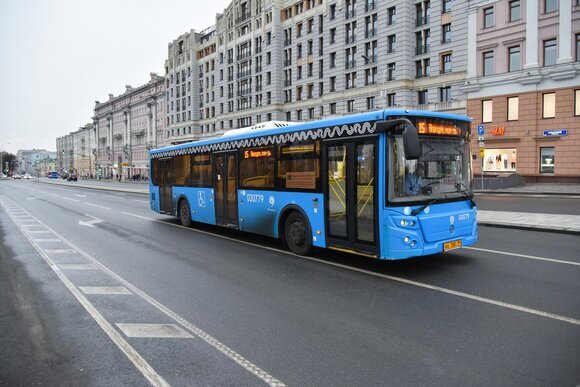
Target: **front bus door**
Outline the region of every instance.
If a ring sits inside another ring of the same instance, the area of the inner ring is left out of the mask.
[[[216,216],[216,224],[234,228],[238,228],[237,195],[237,181],[236,177],[237,163],[237,155],[234,151],[233,152],[217,154],[214,157],[214,188]]]
[[[325,191],[327,206],[327,214],[328,246],[357,252],[372,256],[377,256],[377,236],[376,227],[377,221],[376,196],[376,154],[377,142],[373,139],[368,140],[331,142],[325,143],[325,159],[327,174],[325,184]]]
[[[172,197],[172,158],[167,158],[165,159],[160,159],[158,164],[160,169],[159,195],[160,205],[160,213],[170,214],[174,214],[174,211]]]

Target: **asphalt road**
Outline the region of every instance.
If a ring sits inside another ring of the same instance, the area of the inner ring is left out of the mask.
[[[378,261],[322,250],[305,259],[278,250],[279,242],[206,226],[184,229],[172,219],[149,211],[146,195],[106,192],[49,185],[28,181],[3,181],[0,185],[0,291],[0,337],[3,347],[0,357],[0,384],[141,385],[145,383],[179,385],[418,385],[577,385],[580,381],[580,280],[579,236],[481,227],[478,245],[431,257],[395,262]],[[515,209],[526,202],[498,200],[494,205]],[[537,204],[558,207],[560,202],[542,201]]]

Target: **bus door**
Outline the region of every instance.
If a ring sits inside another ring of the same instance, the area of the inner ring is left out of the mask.
[[[238,228],[237,193],[237,181],[236,177],[237,165],[237,152],[229,152],[214,155],[214,188],[216,216],[216,224],[234,228]]]
[[[172,161],[171,157],[166,159],[160,159],[158,164],[160,169],[159,194],[160,213],[173,214],[174,212],[172,197],[172,179],[173,175],[172,170]]]
[[[327,206],[327,225],[328,237],[327,242],[329,247],[336,247],[372,255],[377,255],[377,213],[376,196],[377,188],[376,164],[378,144],[375,138],[355,141],[334,141],[325,143],[324,160],[325,166],[324,170],[328,171],[326,176],[324,189]]]

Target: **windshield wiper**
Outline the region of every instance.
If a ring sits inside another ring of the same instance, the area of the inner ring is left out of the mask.
[[[411,215],[414,216],[418,215],[419,213],[432,204],[439,200],[441,200],[441,198],[435,198],[430,200],[420,207],[412,211],[411,210]]]
[[[461,181],[457,181],[455,184],[455,186],[457,190],[457,192],[461,193],[463,196],[464,197],[470,201],[470,208],[472,208],[476,206],[476,204],[469,194],[466,190],[462,188],[462,184],[463,185],[465,184]]]

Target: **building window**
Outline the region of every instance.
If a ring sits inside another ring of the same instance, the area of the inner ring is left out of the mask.
[[[556,39],[551,39],[543,41],[544,66],[549,66],[554,65],[556,64],[557,56],[557,43]]]
[[[484,76],[493,75],[494,73],[494,53],[493,51],[483,52],[483,74]]]
[[[449,53],[441,55],[440,73],[450,73],[452,70],[452,53]]]
[[[330,103],[329,107],[330,113],[331,114],[336,114],[336,103]]]
[[[516,47],[512,47],[508,48],[509,54],[508,72],[512,72],[520,70],[520,47],[518,46],[514,46]]]
[[[558,9],[558,0],[544,0],[544,13],[548,13],[557,11]]]
[[[449,102],[452,100],[451,95],[451,87],[449,86],[445,87],[443,87],[439,88],[439,101],[442,102]]]
[[[390,35],[386,38],[388,38],[388,41],[387,52],[390,53],[394,52],[396,48],[396,35]]]
[[[442,25],[442,43],[447,43],[451,42],[451,23],[446,24]]]
[[[421,105],[427,104],[428,100],[428,90],[421,90],[417,92],[418,98],[418,104]]]
[[[375,97],[367,97],[367,110],[374,110],[375,108]]]
[[[580,90],[575,90],[575,111],[574,115],[576,116],[580,116]]]
[[[354,100],[348,100],[347,103],[347,112],[354,112],[355,108],[354,110]]]
[[[576,61],[580,61],[580,34],[576,34],[576,48],[575,59]]]
[[[507,100],[507,120],[510,121],[514,121],[518,120],[519,114],[519,97],[508,97]]]
[[[493,7],[488,7],[483,10],[483,28],[489,28],[494,26],[494,11]]]
[[[554,93],[546,93],[542,95],[544,96],[543,97],[542,118],[554,118],[555,116],[556,94]]]
[[[482,122],[484,123],[488,123],[492,122],[492,116],[493,104],[492,100],[483,100],[482,103]]]
[[[388,107],[392,107],[396,105],[396,93],[389,93],[386,95],[387,105]]]
[[[540,150],[540,173],[554,173],[555,158],[554,157],[555,153],[554,151],[554,147],[541,147]]]
[[[451,0],[443,0],[442,13],[447,13],[451,11]]]
[[[395,75],[396,69],[395,63],[389,63],[387,66],[387,80],[390,81],[395,80],[396,74]]]
[[[521,13],[520,0],[514,0],[509,2],[509,21],[511,22],[516,21],[521,19]]]
[[[396,20],[396,7],[392,7],[388,8],[388,15],[387,24],[390,25],[394,24]]]

